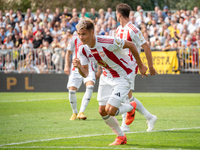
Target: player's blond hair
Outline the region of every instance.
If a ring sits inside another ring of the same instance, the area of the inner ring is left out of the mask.
[[[92,30],[90,29],[94,30],[94,24],[92,20],[88,18],[82,18],[76,26],[77,30],[80,30],[86,28],[84,29],[90,30]]]

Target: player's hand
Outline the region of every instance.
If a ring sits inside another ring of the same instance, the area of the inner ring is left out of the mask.
[[[143,65],[138,66],[141,74],[142,74],[142,77],[147,76],[148,77],[147,73],[146,75],[147,68],[148,70],[147,66],[146,66],[142,64]]]
[[[154,67],[150,67],[149,70],[151,76],[158,74]]]
[[[70,68],[67,66],[65,66],[64,70],[65,74],[70,75]]]
[[[76,58],[74,58],[72,62],[74,67],[76,68],[80,68],[81,66],[81,64],[80,59]]]

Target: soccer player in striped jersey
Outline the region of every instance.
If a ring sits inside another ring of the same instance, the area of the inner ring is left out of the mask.
[[[102,36],[94,36],[94,25],[92,20],[86,18],[81,20],[77,25],[77,32],[80,39],[83,45],[80,46],[78,51],[80,58],[73,58],[73,65],[78,68],[79,72],[83,77],[87,77],[89,73],[89,65],[90,60],[95,63],[99,64],[103,69],[103,74],[101,74],[100,79],[98,90],[98,94],[97,99],[99,103],[99,112],[105,122],[113,131],[117,136],[114,142],[109,145],[119,145],[127,143],[127,139],[125,134],[121,129],[117,120],[115,116],[123,114],[127,112],[125,123],[129,125],[132,123],[135,117],[135,112],[136,104],[134,101],[129,104],[122,104],[123,99],[125,98],[130,90],[132,80],[132,76],[135,72],[136,66],[138,65],[140,71],[143,76],[146,75],[147,68],[142,62],[139,55],[137,49],[133,43],[119,38]],[[131,61],[131,59],[123,52],[123,48],[129,48],[136,60],[136,62]]]
[[[122,39],[130,41],[134,43],[137,48],[139,54],[141,50],[140,48],[142,47],[144,49],[145,53],[148,63],[149,71],[151,76],[154,75],[158,74],[153,66],[152,59],[151,50],[145,39],[142,34],[140,30],[133,24],[129,21],[129,15],[131,10],[130,6],[124,3],[123,3],[116,5],[116,9],[117,21],[121,24],[116,30],[116,36]],[[133,76],[133,81],[131,86],[131,90],[129,92],[128,97],[125,101],[129,103],[131,101],[135,101],[137,104],[137,108],[135,109],[147,119],[148,127],[147,131],[152,131],[154,127],[155,121],[156,123],[157,118],[156,116],[151,114],[142,104],[138,99],[132,96],[132,90],[134,90],[135,77],[137,73],[137,69],[136,67],[136,72]],[[122,125],[121,127],[123,131],[130,131],[129,126],[128,127],[125,123],[125,118],[126,114],[123,114],[122,117],[123,118]],[[132,61],[135,61],[135,59],[131,53],[132,52],[128,49],[124,49],[125,53],[129,56]]]
[[[94,66],[92,62],[89,63],[89,74],[87,78],[83,78],[79,73],[77,67],[76,69],[70,61],[71,59],[71,54],[73,59],[77,57],[79,57],[78,54],[78,49],[81,44],[82,46],[82,44],[77,34],[74,34],[70,40],[69,45],[68,43],[67,51],[65,59],[65,66],[64,71],[69,77],[67,87],[69,90],[69,99],[71,107],[73,111],[73,113],[70,119],[71,120],[81,119],[83,120],[87,119],[86,114],[85,116],[84,112],[91,98],[94,86],[96,79],[98,79],[101,73],[101,70],[98,66],[98,70],[96,74],[95,74],[94,70]],[[77,105],[76,92],[79,88],[81,85],[83,81],[84,82],[86,89],[84,96],[83,96],[81,105],[79,113],[78,113],[77,109]],[[70,66],[71,64],[71,68]]]

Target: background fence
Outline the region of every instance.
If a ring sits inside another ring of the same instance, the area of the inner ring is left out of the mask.
[[[5,73],[35,73],[39,74],[48,73],[64,73],[65,55],[66,51],[64,49],[56,48],[54,49],[33,49],[19,50],[15,49],[9,50],[0,50],[0,72]],[[153,62],[155,67],[159,74],[166,74],[189,73],[200,73],[200,48],[194,47],[189,47],[185,48],[172,49],[167,51],[155,50],[157,49],[152,49]],[[143,51],[140,56],[141,56],[143,62],[147,65],[147,59]]]

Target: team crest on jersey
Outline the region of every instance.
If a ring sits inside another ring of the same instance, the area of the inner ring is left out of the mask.
[[[122,48],[122,44],[123,44],[122,40],[118,38],[116,38],[115,41],[118,46]]]
[[[100,52],[100,56],[103,57],[105,56],[104,52]]]

